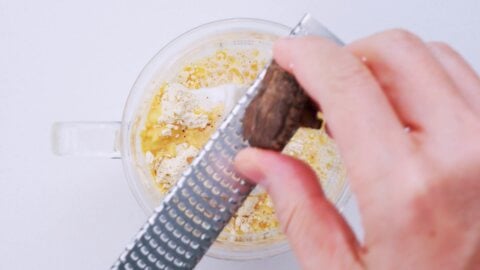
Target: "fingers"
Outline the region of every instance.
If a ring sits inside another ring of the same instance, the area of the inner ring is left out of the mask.
[[[365,62],[382,86],[402,121],[413,130],[426,130],[436,134],[441,130],[448,128],[447,123],[455,120],[459,113],[465,109],[465,105],[459,94],[455,90],[455,86],[445,71],[433,56],[427,47],[418,37],[403,30],[391,30],[355,42],[347,46],[348,50],[359,57],[366,57]],[[452,115],[452,111],[457,112]]]
[[[458,91],[465,101],[478,116],[480,116],[480,80],[478,76],[465,60],[453,49],[447,44],[439,42],[429,42],[427,45],[433,55],[436,59],[443,67],[448,74],[450,78],[454,83]]]
[[[351,230],[332,204],[328,202],[321,189],[314,172],[305,164],[293,158],[271,151],[255,149],[246,149],[239,153],[235,161],[237,171],[252,181],[263,186],[271,196],[277,210],[277,215],[294,251],[305,269],[350,269],[357,264],[357,255],[358,249],[356,240]],[[351,267],[338,267],[338,262],[342,262]]]
[[[327,40],[316,37],[299,38],[282,40],[276,43],[274,50],[275,59],[282,67],[290,71],[313,99],[320,105],[330,131],[339,147],[352,181],[352,187],[357,193],[362,186],[370,186],[369,192],[376,193],[374,182],[378,180],[378,176],[386,173],[379,170],[388,171],[390,167],[394,165],[393,154],[403,149],[407,139],[403,131],[403,127],[396,115],[379,85],[370,72],[357,57]],[[370,196],[367,194],[357,194],[361,196]],[[395,146],[399,149],[391,149]]]

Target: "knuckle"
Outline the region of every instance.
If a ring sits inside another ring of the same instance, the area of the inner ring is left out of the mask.
[[[297,53],[308,59],[308,58],[318,54],[322,55],[322,57],[329,56],[333,56],[331,55],[337,56],[340,50],[339,46],[330,40],[321,37],[315,36],[307,36],[296,39],[298,41],[296,49]]]
[[[406,218],[408,216],[414,220],[427,214],[431,209],[431,192],[438,180],[439,175],[435,173],[430,169],[422,165],[417,164],[413,167],[410,167],[408,171],[405,174],[405,181],[407,181],[408,188],[405,190],[409,190],[407,192],[402,200],[406,211]]]
[[[449,178],[457,178],[459,174],[464,174],[468,171],[473,170],[477,168],[480,169],[480,144],[478,144],[478,135],[470,134],[463,134],[456,140],[448,141],[439,146],[432,147],[428,147],[427,151],[431,157],[431,162],[435,162],[437,164],[436,168],[431,168],[437,172],[437,178],[445,178],[444,181],[453,181]],[[455,148],[455,152],[451,150]]]
[[[448,44],[444,42],[434,41],[436,42],[428,42],[427,45],[430,49],[430,50],[437,51],[447,56],[454,57],[461,57],[459,53],[452,47]]]
[[[444,42],[438,41],[434,41],[432,42],[428,42],[428,46],[430,47],[444,51],[452,52],[454,51],[452,47],[448,44]]]
[[[333,84],[339,84],[334,88],[340,92],[349,91],[353,88],[357,88],[370,87],[373,83],[373,79],[366,67],[356,61],[358,59],[345,59],[345,61],[339,61],[338,66],[337,72],[335,73],[336,77],[336,80],[331,82]],[[341,87],[346,84],[353,86],[351,88]]]
[[[421,42],[420,38],[411,32],[407,30],[403,29],[393,29],[387,31],[383,33],[384,38],[391,43],[401,45],[416,45],[421,43]]]
[[[469,171],[473,169],[480,168],[480,147],[472,144],[472,146],[467,148],[461,149],[461,147],[457,147],[460,151],[457,153],[451,155],[447,158],[443,158],[443,167],[448,169],[451,174],[455,174],[456,171],[460,170],[465,171]]]
[[[449,204],[453,204],[458,201],[458,196],[451,196],[456,191],[463,190],[467,193],[462,195],[462,197],[468,197],[468,190],[464,188],[472,182],[464,175],[478,175],[480,172],[480,147],[472,147],[462,151],[458,154],[454,154],[448,155],[448,159],[440,158],[432,153],[426,155],[418,155],[409,158],[409,161],[403,166],[404,170],[402,171],[405,187],[401,197],[396,197],[400,203],[399,205],[405,214],[405,224],[410,225],[415,223],[419,220],[423,220],[427,223],[435,218],[435,212],[441,203],[445,202],[446,198],[450,199]],[[477,183],[476,187],[480,187]]]

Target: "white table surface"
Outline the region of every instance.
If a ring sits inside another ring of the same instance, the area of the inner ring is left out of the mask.
[[[480,1],[433,1],[407,0],[399,1],[347,0],[325,1],[294,0],[288,1],[270,0],[216,1],[212,0],[138,1],[112,0],[106,1],[0,0],[0,269],[107,269],[147,218],[127,188],[120,161],[103,159],[60,158],[53,156],[50,150],[50,127],[55,120],[119,120],[129,89],[144,64],[167,42],[187,29],[212,20],[234,17],[256,17],[293,25],[308,10],[347,42],[387,28],[402,27],[415,31],[427,40],[447,40],[470,60],[476,69],[480,71]],[[229,262],[205,258],[197,269],[298,269],[291,252],[271,259],[246,262]],[[355,228],[359,230],[359,219],[351,205],[346,212]]]

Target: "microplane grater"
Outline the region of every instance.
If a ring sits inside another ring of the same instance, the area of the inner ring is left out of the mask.
[[[240,150],[249,146],[242,136],[242,121],[247,107],[258,92],[266,72],[265,68],[223,122],[176,184],[170,191],[161,204],[136,236],[134,241],[126,249],[111,269],[163,269],[167,270],[178,269],[193,269],[203,256],[255,186],[241,177],[234,171],[233,162],[235,156]],[[291,35],[316,35],[331,39],[341,45],[341,41],[307,13],[291,33]]]

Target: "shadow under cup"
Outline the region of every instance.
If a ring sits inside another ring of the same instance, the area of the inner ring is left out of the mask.
[[[283,25],[267,21],[254,19],[228,19],[209,23],[190,30],[169,43],[154,56],[142,70],[132,88],[125,107],[122,122],[66,122],[54,124],[52,131],[52,141],[53,151],[59,155],[66,156],[93,156],[113,158],[122,158],[128,184],[137,201],[149,216],[160,203],[164,196],[159,191],[150,172],[141,146],[140,133],[143,129],[153,96],[158,92],[160,86],[165,82],[171,81],[185,64],[215,53],[219,49],[235,50],[240,49],[257,49],[271,58],[271,49],[274,41],[279,37],[288,35],[290,29]],[[261,232],[261,238],[254,235],[244,235],[245,239],[263,238],[267,235],[266,239],[260,240],[238,241],[234,242],[217,240],[206,254],[218,258],[239,260],[263,258],[279,254],[290,249],[285,238],[279,231]],[[349,197],[349,192],[339,157],[323,183],[323,187],[327,196],[340,209],[345,205]]]

